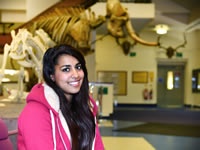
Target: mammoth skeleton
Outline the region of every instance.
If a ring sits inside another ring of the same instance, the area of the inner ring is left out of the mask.
[[[107,13],[106,17],[110,19],[108,21],[107,28],[108,30],[111,35],[117,38],[123,37],[125,36],[124,29],[123,29],[124,27],[127,31],[130,37],[137,42],[144,45],[152,46],[156,46],[159,44],[156,42],[149,42],[144,40],[137,36],[137,35],[135,32],[133,27],[132,26],[129,15],[127,9],[123,7],[119,0],[107,0],[107,5],[106,7]]]
[[[156,46],[159,44],[156,42],[149,42],[142,39],[136,34],[132,26],[130,18],[127,9],[123,7],[119,0],[107,0],[106,7],[106,14],[104,17],[103,15],[97,16],[95,14],[90,8],[86,9],[80,6],[72,7],[54,11],[46,16],[39,17],[35,22],[23,27],[25,27],[32,32],[38,29],[42,28],[50,36],[52,40],[59,44],[62,43],[66,43],[76,47],[86,55],[91,52],[93,52],[90,47],[93,42],[91,39],[91,31],[96,29],[104,23],[108,24],[107,25],[108,35],[110,35],[117,39],[122,38],[126,38],[126,31],[131,39],[138,43],[149,46]]]

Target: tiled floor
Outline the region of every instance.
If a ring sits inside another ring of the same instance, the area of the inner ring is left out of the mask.
[[[172,136],[162,135],[150,134],[134,133],[122,132],[118,132],[112,129],[114,129],[121,128],[130,126],[135,125],[142,123],[143,122],[130,121],[126,121],[112,120],[114,121],[106,120],[99,120],[100,131],[105,145],[106,150],[160,150],[200,150],[200,138],[187,137],[177,136]],[[24,103],[13,103],[5,101],[0,101],[0,117],[5,119],[6,122],[9,128],[9,130],[15,129],[17,125],[16,123],[16,119],[19,114],[21,111],[24,105]],[[15,139],[13,136],[13,140]]]
[[[155,150],[155,148],[142,137],[115,137],[112,136],[108,137],[103,137],[103,141],[105,148],[105,150],[131,150],[135,149],[140,150]]]
[[[113,131],[113,129],[126,127],[139,124],[142,122],[119,121],[115,121],[112,123],[109,121],[103,120],[105,121],[100,122],[100,130],[103,137],[118,137],[137,138],[141,138],[141,137],[145,140],[138,144],[141,145],[146,145],[144,144],[150,145],[150,149],[148,146],[146,149],[144,148],[137,147],[138,145],[137,144],[139,143],[122,144],[123,146],[123,150],[149,150],[153,149],[153,148],[157,150],[199,150],[200,142],[200,138],[187,137],[179,136],[169,136],[165,135],[149,134],[135,133],[121,132]],[[108,142],[108,146],[112,146],[112,142],[110,142],[110,145]],[[122,142],[117,143],[120,145]]]

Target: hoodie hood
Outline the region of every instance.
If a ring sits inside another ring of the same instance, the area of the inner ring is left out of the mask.
[[[58,114],[60,106],[59,101],[59,99],[57,95],[53,89],[46,84],[44,83],[41,83],[37,84],[33,87],[28,95],[26,101],[27,99],[27,103],[31,102],[29,101],[34,101],[42,104],[46,107],[51,110],[56,114]]]

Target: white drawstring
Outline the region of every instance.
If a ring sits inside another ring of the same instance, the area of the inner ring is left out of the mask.
[[[92,147],[92,150],[94,150],[96,137],[96,129],[97,121],[96,117],[94,117],[95,121],[95,134]]]
[[[52,111],[50,110],[51,121],[52,125],[52,132],[53,138],[54,150],[56,150],[56,142],[55,129],[55,121],[54,116]]]
[[[57,119],[58,129],[59,133],[62,141],[65,148],[65,150],[67,150],[67,147],[65,143],[61,133],[59,123],[58,125],[58,121]]]

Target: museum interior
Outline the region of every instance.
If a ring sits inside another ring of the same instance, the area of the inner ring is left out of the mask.
[[[104,145],[106,150],[134,150],[199,150],[200,136],[200,44],[200,1],[196,0],[76,0],[0,0],[0,117],[5,123],[8,130],[8,139],[12,142],[13,150],[17,150],[17,120],[19,115],[26,104],[26,96],[35,84],[43,81],[40,74],[42,67],[42,57],[46,49],[55,45],[65,43],[76,47],[85,57],[88,72],[89,86],[90,93],[95,100],[98,107],[98,113],[97,118]],[[0,150],[1,148],[1,138],[0,136]]]

